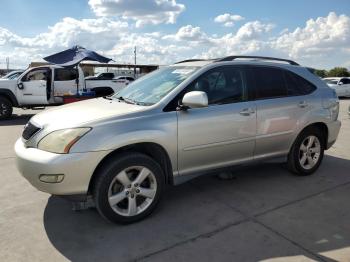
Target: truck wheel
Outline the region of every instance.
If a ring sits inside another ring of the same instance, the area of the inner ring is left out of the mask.
[[[297,138],[292,147],[288,156],[288,169],[295,174],[302,176],[310,175],[316,171],[320,165],[323,158],[325,145],[324,144],[324,135],[319,129],[314,127],[310,127],[301,132],[301,133]]]
[[[13,110],[12,104],[8,99],[4,97],[0,97],[0,120],[2,120],[10,118],[12,114]]]
[[[98,172],[96,181],[94,185],[93,193],[96,207],[99,212],[103,217],[112,222],[126,224],[135,222],[140,220],[151,214],[158,203],[161,195],[164,184],[164,175],[162,170],[158,163],[146,155],[138,153],[127,153],[119,156],[115,159],[108,161]]]

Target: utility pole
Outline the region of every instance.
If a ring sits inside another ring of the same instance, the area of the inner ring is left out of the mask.
[[[7,73],[9,73],[9,67],[10,61],[9,57],[6,57],[6,63]]]
[[[137,58],[137,50],[135,45],[134,50],[134,77],[136,80],[136,72]]]

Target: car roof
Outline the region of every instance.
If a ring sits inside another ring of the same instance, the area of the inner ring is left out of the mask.
[[[205,60],[207,61],[195,61],[191,62],[177,63],[171,66],[180,67],[186,66],[191,67],[200,67],[211,66],[215,67],[216,64],[216,66],[227,65],[247,65],[264,66],[277,67],[284,68],[293,71],[309,70],[307,68],[300,66],[292,65],[280,62],[261,61],[257,60],[252,60],[254,61],[248,60],[227,61],[219,62],[213,61],[209,61]]]
[[[228,56],[220,58],[210,59],[191,59],[180,61],[174,64],[175,65],[196,66],[204,66],[208,64],[223,62],[227,62],[236,63],[243,60],[244,61],[249,64],[254,64],[263,62],[267,62],[271,63],[273,60],[273,64],[277,64],[275,63],[278,62],[278,64],[283,64],[281,63],[288,64],[294,66],[300,66],[299,64],[292,60],[279,58],[262,56],[243,56],[239,55],[241,56]]]

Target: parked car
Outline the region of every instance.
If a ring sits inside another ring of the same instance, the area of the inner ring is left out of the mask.
[[[12,71],[7,74],[4,76],[0,78],[0,80],[16,79],[25,71],[21,70],[14,70],[16,71]]]
[[[98,74],[94,76],[90,76],[84,78],[87,80],[112,80],[115,76],[115,74],[111,72],[104,72],[102,73],[98,73]]]
[[[116,77],[112,80],[118,83],[125,84],[123,85],[128,85],[134,81],[135,81],[134,77],[128,76],[120,76]]]
[[[129,223],[145,218],[155,209],[166,185],[177,185],[198,176],[231,166],[276,158],[284,158],[290,171],[298,175],[305,176],[314,173],[320,165],[324,154],[336,141],[341,124],[338,120],[339,102],[335,92],[320,79],[303,67],[292,61],[274,58],[250,57],[232,56],[214,60],[187,60],[155,71],[135,81],[111,97],[99,98],[76,103],[45,111],[34,116],[29,122],[15,145],[18,169],[27,180],[40,191],[81,201],[91,199],[102,216],[112,222]]]
[[[18,107],[31,108],[40,106],[55,105],[61,105],[63,102],[63,96],[72,95],[82,92],[85,90],[94,92],[98,96],[104,96],[113,94],[126,86],[126,84],[111,80],[105,80],[89,81],[84,79],[84,75],[81,68],[65,68],[53,65],[43,66],[28,69],[17,79],[7,79],[0,82],[0,120],[9,118],[12,114],[13,107]]]
[[[350,97],[350,78],[346,77],[331,77],[327,78],[323,78],[323,80],[327,83],[329,87],[333,88],[336,92],[339,98],[340,97]]]

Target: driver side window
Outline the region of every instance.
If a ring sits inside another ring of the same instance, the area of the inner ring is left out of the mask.
[[[202,91],[206,93],[208,97],[209,105],[214,105],[232,103],[246,101],[247,99],[245,70],[242,68],[230,66],[225,66],[223,67],[215,68],[205,73],[190,84],[185,93],[192,91]]]
[[[339,81],[342,82],[344,85],[349,84],[350,84],[350,79],[344,78]]]
[[[22,81],[25,82],[34,81],[38,81],[42,80],[46,81],[48,76],[48,71],[45,69],[36,69],[38,70],[33,70],[29,72],[23,77]]]

